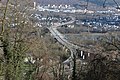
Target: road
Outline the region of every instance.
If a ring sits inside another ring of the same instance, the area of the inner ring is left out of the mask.
[[[71,56],[65,61],[62,63],[67,63],[71,61],[72,60],[74,55],[76,55],[76,49],[77,49],[80,47],[71,43],[67,40],[66,41],[65,36],[58,31],[57,28],[61,26],[70,24],[74,23],[75,20],[72,16],[71,18],[72,20],[68,22],[60,24],[59,24],[56,26],[52,25],[54,26],[48,27],[48,28],[51,33],[54,37],[55,38],[59,41],[57,42],[59,42],[63,45],[67,47],[70,51],[71,52]]]

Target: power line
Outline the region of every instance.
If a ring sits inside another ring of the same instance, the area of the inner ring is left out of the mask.
[[[117,7],[115,8],[120,9],[119,4],[115,1],[117,0],[113,0],[113,1],[116,5]],[[104,0],[103,4],[103,8],[107,7],[106,6],[106,4],[107,0]]]
[[[106,2],[106,0],[103,2],[103,8],[107,7],[105,6]]]
[[[119,7],[118,3],[114,0],[113,0],[117,7]]]

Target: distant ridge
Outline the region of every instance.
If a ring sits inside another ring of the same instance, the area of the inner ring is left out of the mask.
[[[79,0],[37,0],[37,2],[44,5],[51,4],[59,5],[60,4],[65,4],[72,5],[78,3]]]
[[[52,4],[58,5],[61,4],[68,4],[69,5],[78,4],[82,1],[82,2],[86,2],[87,0],[37,0],[37,2],[43,5]],[[89,0],[89,3],[91,3],[95,4],[99,6],[102,6],[105,0]],[[115,6],[116,5],[114,1],[114,0],[110,0],[106,0],[106,5],[113,6]],[[120,3],[120,0],[115,0],[117,2],[119,6]]]
[[[114,6],[116,5],[116,3],[119,5],[120,5],[120,0],[106,0],[105,5]],[[103,6],[105,0],[89,0],[89,2],[99,5],[99,6]],[[87,0],[80,0],[80,1],[87,1]],[[116,1],[114,2],[114,1]],[[115,2],[117,2],[115,3]]]

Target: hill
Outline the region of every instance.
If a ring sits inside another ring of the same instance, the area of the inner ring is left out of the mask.
[[[37,0],[37,2],[39,2],[41,4],[57,4],[55,5],[63,4],[67,4],[72,5],[74,3],[78,3],[78,0]]]
[[[44,5],[46,5],[46,4],[56,4],[56,5],[59,5],[59,4],[68,4],[68,5],[81,4],[81,5],[84,4],[87,0],[37,0],[37,2]],[[106,0],[106,2],[105,5],[108,5],[108,6],[116,6],[116,3],[119,5],[120,4],[120,0]],[[105,0],[89,0],[89,3],[95,4],[95,5],[102,6]],[[114,2],[114,1],[116,1]],[[115,2],[117,2],[115,3]]]

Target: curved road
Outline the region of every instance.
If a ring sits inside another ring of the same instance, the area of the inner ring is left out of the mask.
[[[62,63],[67,63],[71,61],[72,61],[74,55],[76,55],[76,49],[80,48],[80,47],[71,43],[65,39],[65,36],[58,31],[57,28],[58,27],[65,25],[71,24],[74,23],[75,20],[72,16],[71,18],[72,20],[68,22],[60,24],[61,25],[54,26],[54,25],[50,27],[47,27],[51,33],[54,37],[55,38],[59,41],[57,42],[59,42],[63,45],[67,47],[70,51],[71,52],[71,56],[65,61]]]

